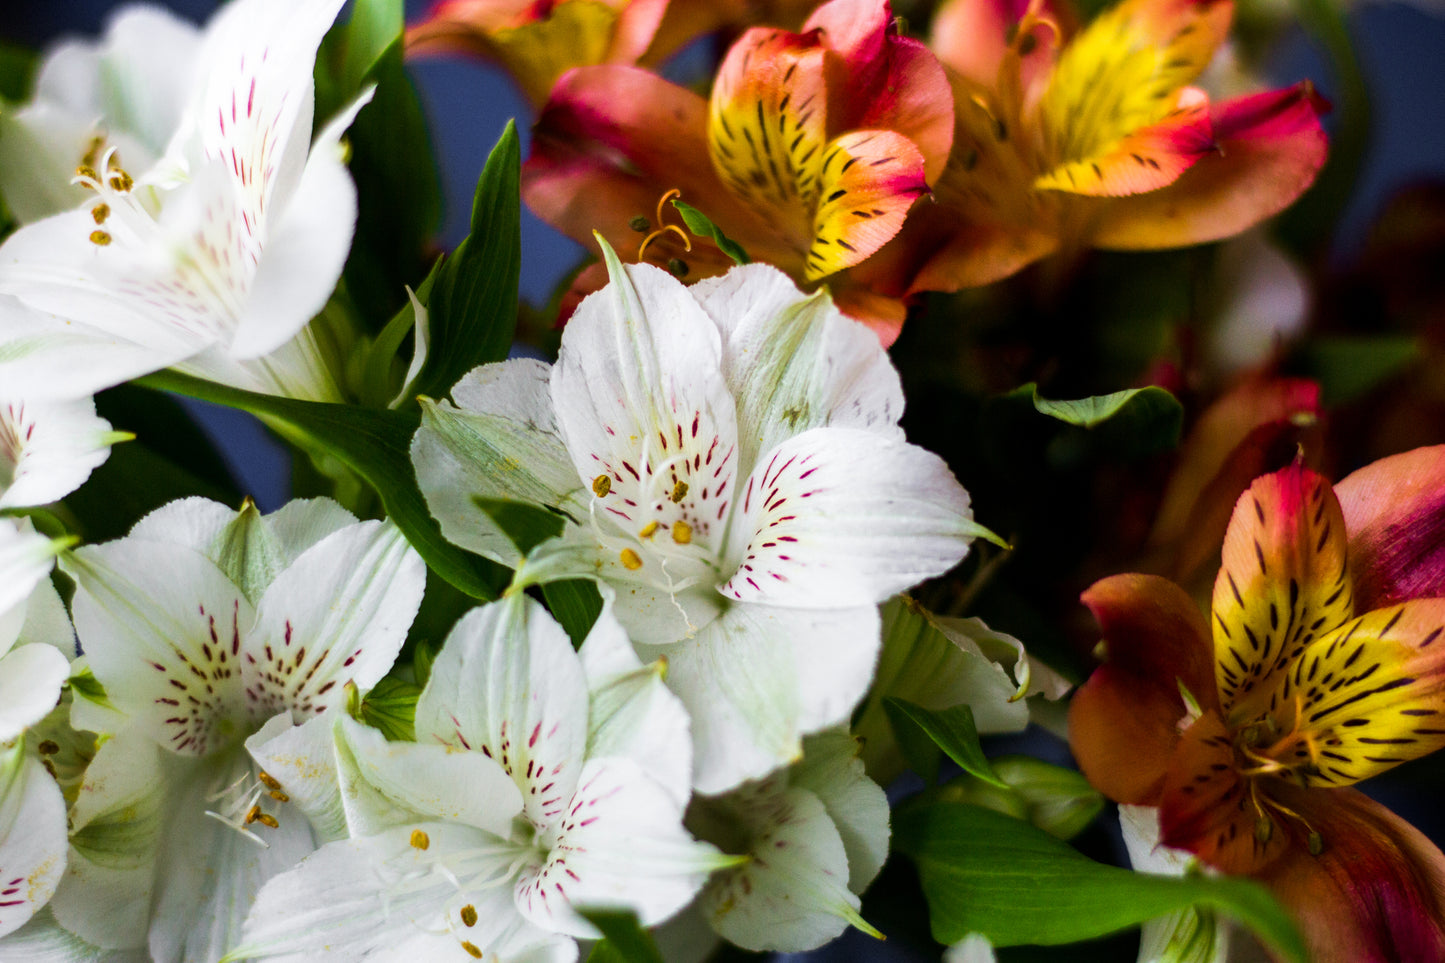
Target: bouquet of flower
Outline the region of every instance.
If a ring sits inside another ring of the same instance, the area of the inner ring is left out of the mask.
[[[554,0],[444,0],[407,27],[398,1],[231,0],[201,27],[152,6],[118,7],[104,33],[37,52],[0,48],[0,961],[695,961],[813,950],[844,936],[844,958],[867,958],[885,936],[902,959],[1421,962],[1445,960],[1445,857],[1422,832],[1351,786],[1445,745],[1445,466],[1439,281],[1420,284],[1445,208],[1426,191],[1402,203],[1355,267],[1335,269],[1324,255],[1364,146],[1363,89],[1338,12],[1319,0],[1300,7],[1342,77],[1333,150],[1311,82],[1270,90],[1255,79],[1263,47],[1290,18],[1256,4],[1231,40],[1232,0],[1131,0],[1080,10],[1061,0]],[[477,177],[467,237],[442,254],[435,245],[441,200],[426,118],[405,64],[439,55],[475,56],[502,66],[533,107],[527,159],[510,124]],[[292,501],[263,513],[174,396],[248,411],[292,451]],[[518,304],[521,206],[588,247],[548,305]],[[1387,332],[1361,332],[1342,309],[1379,290]]]

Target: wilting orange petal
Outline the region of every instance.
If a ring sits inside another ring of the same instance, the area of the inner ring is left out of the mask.
[[[1221,569],[1216,580],[1212,599],[1216,675],[1220,700],[1227,722],[1250,721],[1265,713],[1285,671],[1306,646],[1342,625],[1354,614],[1346,555],[1346,535],[1339,505],[1327,481],[1298,463],[1257,480],[1237,502],[1224,542]]]
[[[1156,192],[1105,202],[1092,238],[1095,246],[1111,249],[1152,249],[1184,246],[1232,236],[1281,211],[1309,187],[1324,162],[1328,143],[1318,119],[1325,106],[1307,82],[1292,87],[1233,100],[1214,107],[1214,137],[1219,151],[1202,158],[1173,184]]]
[[[1081,596],[1100,624],[1108,657],[1073,697],[1069,716],[1070,747],[1089,781],[1115,801],[1154,805],[1180,738],[1178,726],[1188,710],[1180,692],[1181,683],[1206,711],[1216,707],[1207,629],[1201,613],[1184,591],[1161,577],[1130,574],[1103,579]]]
[[[1358,606],[1363,609],[1383,606],[1418,597],[1445,596],[1445,445],[1415,450],[1379,460],[1351,474],[1336,486],[1350,539],[1350,562],[1354,576]]]
[[[1312,963],[1397,963],[1445,959],[1445,855],[1420,832],[1373,800],[1354,790],[1308,790],[1281,785],[1274,796],[1297,812],[1320,837],[1319,856],[1310,854],[1303,825],[1280,827],[1295,834],[1298,841],[1258,876],[1293,915],[1307,941]]]

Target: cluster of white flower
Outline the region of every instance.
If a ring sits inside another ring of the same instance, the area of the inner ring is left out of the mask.
[[[430,663],[399,657],[426,588],[426,565],[392,523],[359,520],[330,500],[295,501],[269,516],[192,497],[148,514],[121,540],[82,547],[0,519],[0,956],[7,960],[572,960],[599,932],[584,913],[619,908],[696,946],[721,938],[750,949],[806,950],[864,923],[858,898],[888,855],[888,803],[866,772],[848,722],[873,681],[882,641],[879,604],[960,562],[977,533],[966,493],[940,459],[903,439],[900,379],[873,334],[769,266],[751,265],[689,288],[648,265],[624,266],[607,250],[611,284],[581,304],[567,327],[556,365],[519,359],[472,370],[441,403],[426,400],[411,452],[419,485],[446,539],[517,570],[505,596],[462,617]],[[351,239],[357,200],[338,145],[366,93],[312,137],[312,64],[342,0],[235,0],[202,32],[145,7],[120,15],[101,45],[69,44],[45,62],[31,106],[0,122],[0,178],[25,223],[0,250],[0,509],[48,504],[74,490],[122,436],[94,415],[91,393],[166,366],[259,391],[325,401],[337,390],[305,328],[335,288]],[[604,605],[579,649],[528,590],[580,578],[596,584]],[[408,733],[368,726],[363,698],[388,674],[416,688]],[[561,534],[524,546],[484,508],[488,499],[529,503],[560,523]],[[56,560],[75,587],[68,611],[48,577]]]

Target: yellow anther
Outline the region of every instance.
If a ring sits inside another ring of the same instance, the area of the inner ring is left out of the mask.
[[[269,828],[274,829],[279,828],[279,823],[276,818],[269,814],[262,812],[256,816],[256,821]]]
[[[271,798],[279,802],[289,802],[291,797],[281,790],[272,790],[267,793]]]
[[[1269,842],[1272,837],[1273,831],[1273,822],[1266,816],[1262,816],[1257,819],[1254,830],[1254,834],[1257,841],[1261,844],[1265,844]]]
[[[595,477],[591,486],[595,496],[601,499],[610,493],[611,487],[611,478],[605,473]]]
[[[482,951],[473,944],[467,941],[462,941],[461,946],[468,954],[474,958],[481,959],[483,955]]]
[[[82,164],[88,167],[93,167],[98,163],[105,140],[103,136],[95,135],[90,141],[87,149],[82,158]]]
[[[76,177],[98,182],[100,180],[100,176],[93,166],[86,164],[82,164],[76,168],[75,173]]]
[[[473,905],[469,904],[461,909],[460,914],[461,920],[467,927],[471,927],[475,925],[478,919],[477,911]]]
[[[1324,847],[1324,843],[1322,835],[1317,832],[1311,832],[1308,837],[1308,850],[1311,855],[1316,857],[1322,854]]]
[[[90,210],[95,223],[98,225],[104,224],[111,212],[109,205],[102,202],[96,205]]]
[[[111,236],[108,232],[101,230],[95,230],[90,233],[89,238],[90,242],[98,246],[104,247],[110,244],[112,240]]]
[[[113,172],[109,179],[109,185],[112,190],[121,193],[129,192],[133,188],[134,184],[133,180],[129,174],[122,170],[118,170]]]
[[[263,814],[259,805],[253,805],[244,817],[244,822],[248,825],[258,820]]]
[[[639,531],[639,538],[648,539],[652,537],[659,527],[659,523],[655,520],[648,523],[644,528]]]
[[[686,522],[679,520],[673,524],[671,531],[673,541],[678,544],[686,544],[690,543],[692,536],[692,531],[690,526]]]
[[[282,788],[281,783],[268,773],[261,769],[258,773],[258,778],[269,790],[279,790]]]
[[[410,836],[410,844],[413,848],[424,851],[428,849],[430,844],[429,837],[427,833],[420,829],[414,829]]]
[[[620,560],[624,567],[630,570],[636,570],[642,567],[643,562],[639,555],[633,550],[628,547],[620,551]]]
[[[682,499],[686,496],[689,487],[685,481],[678,480],[675,484],[670,496],[670,500],[675,504],[680,503]]]

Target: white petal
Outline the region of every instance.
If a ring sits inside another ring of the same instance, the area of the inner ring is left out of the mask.
[[[789,771],[789,784],[812,791],[822,802],[839,833],[847,854],[849,874],[848,887],[860,896],[881,869],[888,855],[890,810],[884,790],[866,775],[860,758],[858,741],[845,728],[812,735],[804,741],[804,759]]]
[[[503,839],[512,834],[513,818],[522,812],[522,798],[515,782],[499,764],[483,754],[449,746],[387,741],[381,733],[344,716],[339,723],[338,738],[347,754],[346,793],[347,816],[352,835],[372,835],[408,821],[443,821],[477,827]]]
[[[347,821],[343,805],[333,732],[337,714],[333,711],[309,719],[300,725],[293,725],[289,713],[279,713],[246,741],[247,751],[257,766],[279,784],[291,807],[302,813],[310,823],[318,842],[328,842],[347,837]]]
[[[215,560],[212,547],[225,529],[235,518],[237,513],[233,509],[212,500],[198,496],[174,500],[165,504],[142,517],[129,531],[131,537],[186,546]]]
[[[801,293],[787,276],[770,265],[757,263],[734,268],[724,275],[700,281],[689,290],[721,330],[723,338],[723,370],[738,407],[739,436],[744,464],[752,465],[758,454],[805,430],[829,425],[862,428],[901,438],[897,423],[905,406],[899,377],[874,333],[861,324],[840,313],[824,289],[812,294]]]
[[[1213,912],[1203,907],[1193,907],[1147,921],[1141,926],[1139,963],[1222,963],[1231,957],[1228,924]],[[1119,805],[1121,831],[1134,871],[1176,876],[1183,875],[1199,863],[1191,853],[1161,845],[1160,838],[1159,809],[1149,806]]]
[[[70,402],[10,401],[0,406],[0,483],[8,476],[9,484],[0,494],[0,509],[44,505],[58,500],[78,488],[108,456],[111,444],[129,437],[112,431],[109,422],[96,416],[93,401],[89,398]]]
[[[123,734],[104,742],[87,768],[71,814],[70,852],[67,872],[50,906],[58,923],[94,947],[115,950],[145,947],[156,864],[163,833],[169,829],[162,824],[166,787],[156,745],[135,734]]]
[[[720,591],[733,599],[797,606],[824,607],[878,602],[927,578],[945,572],[963,558],[975,533],[967,494],[938,456],[902,441],[859,429],[819,428],[787,440],[764,455],[745,485],[734,521],[729,562],[736,560],[737,569]]]
[[[28,728],[43,719],[58,703],[62,686],[69,675],[69,662],[56,647],[44,644],[19,645],[0,658],[0,745],[15,739]]]
[[[971,933],[964,940],[949,947],[944,954],[942,963],[996,963],[996,958],[989,940],[980,933]]]
[[[319,497],[307,499],[294,499],[275,511],[265,516],[265,520],[272,533],[279,542],[288,560],[293,560],[306,550],[330,534],[358,521],[355,515],[330,498]]]
[[[386,963],[407,960],[471,963],[476,958],[462,946],[463,941],[503,961],[554,961],[566,963],[576,959],[575,943],[532,927],[514,907],[508,867],[517,850],[477,829],[438,823],[413,823],[376,836],[327,844],[291,871],[278,876],[262,890],[247,921],[243,942],[225,960],[253,960],[268,963],[310,963],[317,960],[336,960],[340,963]],[[462,908],[472,906],[477,921],[469,928],[460,917]],[[425,833],[427,849],[413,846],[413,832]]]
[[[813,793],[800,788],[739,794],[731,803],[750,828],[752,861],[738,868],[721,872],[705,889],[699,901],[720,936],[746,949],[796,952],[813,949],[841,934],[850,921],[857,919],[858,899],[847,887],[848,869],[844,845],[822,802]]]
[[[76,549],[64,567],[78,582],[72,610],[80,643],[112,703],[131,717],[151,739],[177,752],[202,755],[237,738],[236,723],[247,718],[247,704],[241,672],[243,631],[253,618],[249,601],[208,558],[184,546],[133,538]]]
[[[4,947],[7,963],[152,963],[149,953],[144,949],[116,951],[103,949],[87,943],[59,925],[47,907],[39,912],[22,928],[6,937]]]
[[[24,617],[23,605],[53,567],[57,546],[49,539],[28,529],[28,522],[24,530],[11,519],[0,519],[0,619],[7,619],[7,628],[0,631],[0,652],[6,651],[20,632]]]
[[[51,580],[45,579],[37,586],[25,604],[24,620],[17,638],[17,644],[40,644],[54,647],[68,662],[75,659],[78,653],[74,630],[64,603],[61,599]],[[5,638],[4,630],[0,628],[0,641]]]
[[[18,744],[0,754],[0,938],[18,929],[49,901],[59,883],[65,867],[67,850],[65,804],[59,789],[38,761],[25,755],[23,745]]]
[[[243,673],[252,710],[263,718],[288,709],[301,714],[317,713],[344,701],[344,683],[352,680],[365,692],[391,668],[421,601],[425,581],[425,565],[393,524],[370,521],[355,524],[329,535],[301,554],[267,589],[256,609],[256,624],[247,640]]]
[[[700,793],[719,793],[792,762],[800,756],[802,736],[845,719],[868,685],[879,644],[876,610],[870,607],[814,611],[759,605],[735,605],[689,640],[669,647],[639,647],[645,658],[665,654],[668,660],[667,686],[680,697],[691,717],[694,743],[694,786]]]
[[[736,862],[707,844],[696,842],[682,826],[682,808],[632,760],[616,758],[588,761],[544,866],[524,872],[517,888],[517,906],[537,926],[583,938],[596,938],[596,929],[578,914],[578,908],[622,908],[634,912],[644,927],[664,921],[690,902],[714,869]]]
[[[551,368],[536,360],[520,359],[477,367],[451,389],[457,405],[422,400],[422,424],[412,441],[411,454],[420,488],[446,539],[508,565],[515,565],[519,553],[511,541],[473,501],[474,496],[522,501],[558,507],[583,519],[587,510],[584,490],[557,431],[548,389]]]
[[[78,206],[86,201],[85,189],[70,183],[76,163],[82,158],[93,135],[92,117],[75,114],[51,103],[36,103],[19,110],[0,113],[0,192],[15,218],[23,225]]]
[[[437,740],[448,745],[484,752],[503,766],[521,788],[526,814],[536,827],[549,828],[562,813],[577,784],[587,741],[587,689],[581,666],[564,631],[537,602],[516,593],[468,613],[455,626],[433,664],[431,675],[416,707],[415,728],[418,741]]]

